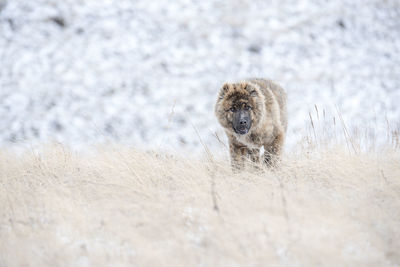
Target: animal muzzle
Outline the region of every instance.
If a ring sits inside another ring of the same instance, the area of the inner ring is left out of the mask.
[[[248,133],[250,129],[251,125],[251,119],[249,114],[248,111],[239,111],[234,114],[233,123],[233,128],[235,132],[242,135]]]

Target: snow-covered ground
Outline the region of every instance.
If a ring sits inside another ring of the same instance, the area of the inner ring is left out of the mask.
[[[184,149],[198,151],[202,150],[201,140],[212,149],[220,149],[215,133],[223,139],[224,135],[212,113],[217,92],[223,82],[238,80],[248,77],[268,77],[278,82],[287,90],[289,97],[289,116],[288,146],[294,146],[310,125],[309,112],[317,117],[314,105],[318,107],[321,121],[325,109],[325,120],[330,126],[338,109],[348,125],[374,130],[376,135],[386,131],[386,119],[394,129],[399,126],[400,101],[400,2],[396,0],[343,0],[329,1],[317,0],[259,1],[241,0],[226,1],[206,0],[147,1],[69,0],[62,1],[40,0],[0,0],[0,146],[5,147],[13,144],[57,141],[77,147],[87,144],[115,141],[145,148]]]

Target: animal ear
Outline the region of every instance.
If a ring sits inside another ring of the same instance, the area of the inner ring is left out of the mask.
[[[258,95],[256,89],[252,86],[248,84],[246,85],[245,85],[244,89],[248,91],[251,97],[257,96]]]
[[[229,88],[229,86],[230,88],[229,83],[225,83],[222,87],[222,91],[225,92],[230,89]]]
[[[225,95],[227,91],[228,91],[230,87],[229,83],[225,83],[222,87],[219,94],[219,98],[222,99]]]

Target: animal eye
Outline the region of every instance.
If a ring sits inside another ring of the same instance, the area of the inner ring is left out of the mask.
[[[247,110],[251,110],[252,109],[251,106],[247,106],[247,104],[244,109]]]
[[[230,110],[230,111],[235,112],[236,111],[235,107],[231,107]]]

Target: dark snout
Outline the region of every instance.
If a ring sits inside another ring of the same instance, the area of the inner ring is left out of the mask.
[[[233,118],[233,128],[236,133],[241,134],[245,134],[249,132],[251,125],[251,120],[249,111],[243,110],[238,110],[240,111],[235,112]]]

